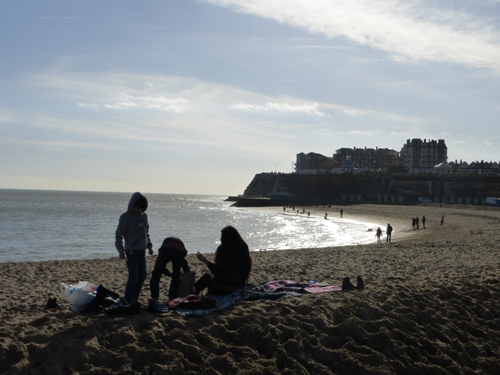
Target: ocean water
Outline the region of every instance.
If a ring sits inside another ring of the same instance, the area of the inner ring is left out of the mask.
[[[220,230],[227,225],[232,225],[237,229],[248,244],[251,250],[280,250],[317,247],[340,246],[375,242],[374,234],[366,230],[376,225],[371,223],[361,223],[343,219],[315,217],[288,212],[284,213],[282,207],[274,207],[264,210],[231,207],[231,202],[224,201],[225,196],[154,194],[145,194],[150,204],[147,211],[150,227],[150,234],[155,252],[165,237],[173,235],[183,240],[189,253],[213,253],[220,243]],[[0,263],[9,262],[106,258],[118,256],[114,245],[114,235],[119,216],[126,211],[131,193],[87,192],[0,189]]]

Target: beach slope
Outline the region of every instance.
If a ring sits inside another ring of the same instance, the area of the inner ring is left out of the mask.
[[[125,263],[120,259],[10,263],[0,264],[0,373],[13,374],[375,374],[500,374],[500,281],[499,240],[500,210],[468,207],[355,205],[343,207],[344,218],[393,225],[393,243],[384,242],[357,246],[317,249],[252,252],[253,268],[250,282],[255,284],[275,279],[324,282],[339,286],[346,275],[354,281],[359,274],[364,278],[366,289],[315,294],[280,299],[239,302],[225,310],[196,318],[170,313],[109,316],[104,314],[72,312],[71,304],[60,300],[59,284],[86,280],[122,294],[126,279]],[[46,309],[47,292],[58,296],[62,309]],[[426,215],[426,229],[412,230],[411,217]],[[207,270],[190,254],[189,261],[199,276]],[[147,305],[149,291],[146,285],[140,299]],[[336,215],[341,207],[328,207],[328,217]],[[313,213],[324,214],[324,207],[307,207]],[[166,299],[168,281],[165,277],[161,286]],[[148,257],[148,271],[152,269],[155,257]],[[439,223],[444,214],[444,225]]]

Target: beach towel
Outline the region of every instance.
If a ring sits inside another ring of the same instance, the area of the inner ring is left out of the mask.
[[[166,307],[171,310],[178,309],[200,310],[203,309],[212,309],[216,307],[216,302],[214,299],[199,295],[189,295],[185,297],[180,297],[172,300],[166,303]]]
[[[293,292],[281,292],[269,293],[257,292],[249,290],[239,290],[227,295],[210,295],[209,298],[215,301],[215,307],[210,309],[188,309],[178,308],[172,309],[168,307],[168,303],[159,304],[153,300],[149,301],[148,309],[152,312],[164,313],[171,312],[192,316],[203,316],[211,313],[215,311],[219,311],[227,308],[240,301],[247,301],[263,299],[270,299],[274,300],[283,297],[287,297],[300,296],[300,294]]]
[[[325,292],[342,291],[341,287],[336,286],[332,285],[320,286],[313,282],[296,282],[288,280],[272,280],[259,285],[259,287],[266,292],[271,293],[281,292],[310,293],[321,293]]]

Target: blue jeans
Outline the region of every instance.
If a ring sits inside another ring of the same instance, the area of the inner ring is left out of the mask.
[[[136,254],[132,255],[126,254],[127,260],[126,262],[128,270],[128,279],[126,284],[125,293],[125,301],[129,302],[133,300],[138,300],[145,279],[147,275],[146,262],[145,254]]]
[[[166,248],[160,250],[150,279],[150,286],[151,298],[158,301],[159,295],[159,287],[160,279],[165,269],[168,262],[172,262],[172,267],[171,280],[168,297],[171,300],[177,298],[177,296],[181,282],[180,273],[181,267],[185,272],[189,272],[189,267],[183,253]]]

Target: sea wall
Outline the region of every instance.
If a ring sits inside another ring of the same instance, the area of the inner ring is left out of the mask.
[[[500,176],[482,175],[432,175],[398,174],[346,175],[311,175],[263,173],[256,175],[245,190],[242,197],[266,197],[275,201],[287,201],[299,203],[307,203],[332,204],[341,201],[373,201],[405,203],[415,203],[419,197],[428,197],[434,200],[443,199],[458,200],[454,203],[475,203],[469,200],[477,199],[481,203],[487,196],[500,197]]]

